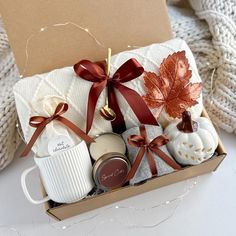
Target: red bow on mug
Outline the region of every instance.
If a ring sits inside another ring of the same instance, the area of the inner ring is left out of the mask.
[[[174,169],[179,170],[181,169],[181,166],[179,165],[164,152],[158,147],[160,147],[168,143],[170,141],[163,135],[161,135],[155,138],[149,143],[147,141],[147,136],[146,132],[145,127],[146,126],[142,125],[140,127],[140,135],[132,135],[128,137],[128,142],[130,146],[134,147],[138,147],[140,148],[133,164],[126,178],[127,182],[128,181],[133,178],[143,158],[145,153],[147,153],[147,160],[153,177],[158,175],[158,171],[156,165],[152,152],[154,153],[165,162]]]
[[[59,103],[57,106],[53,115],[49,117],[38,116],[34,116],[30,118],[29,123],[29,125],[36,128],[36,129],[28,144],[26,146],[21,156],[22,157],[26,156],[30,151],[32,147],[43,130],[51,121],[56,120],[60,122],[69,128],[86,142],[88,143],[95,142],[94,140],[85,133],[78,127],[73,123],[67,119],[61,116],[64,113],[68,110],[68,104],[66,103]]]
[[[116,119],[113,121],[111,121],[114,133],[121,133],[126,130],[124,118],[119,107],[118,103],[114,89],[116,88],[123,96],[135,114],[139,121],[141,123],[145,124],[158,125],[157,121],[153,115],[140,95],[135,91],[122,84],[129,81],[130,81],[140,76],[144,71],[143,67],[138,63],[136,59],[132,58],[125,62],[115,73],[111,79],[106,73],[105,65],[101,63],[93,63],[87,60],[83,60],[78,63],[74,65],[74,69],[75,73],[83,79],[88,81],[93,82],[93,84],[90,90],[88,98],[87,111],[87,120],[86,133],[88,133],[91,128],[94,116],[97,101],[102,91],[108,86],[108,100],[109,106],[116,114]]]

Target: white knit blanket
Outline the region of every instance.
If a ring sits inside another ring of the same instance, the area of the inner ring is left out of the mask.
[[[195,56],[201,77],[204,82],[204,91],[205,105],[214,123],[218,126],[229,132],[236,132],[236,0],[189,0],[193,10],[176,6],[169,7],[169,12],[173,31],[175,37],[183,38],[187,42]],[[12,88],[18,77],[17,70],[9,47],[7,37],[0,22],[0,169],[4,168],[12,159],[19,140],[15,129],[16,117]]]
[[[73,67],[70,66],[50,71],[50,73],[38,74],[22,79],[14,86],[13,90],[15,97],[17,111],[25,140],[28,142],[35,131],[34,127],[29,126],[29,120],[31,116],[42,115],[47,117],[53,115],[56,107],[60,102],[65,102],[69,105],[69,109],[64,116],[85,131],[86,123],[86,115],[88,99],[88,95],[91,87],[91,82],[81,79],[74,71]],[[192,74],[190,82],[196,83],[201,81],[192,52],[184,41],[176,38],[160,44],[154,44],[136,49],[121,52],[111,57],[111,64],[110,75],[113,76],[115,72],[124,63],[131,58],[134,58],[144,67],[145,71],[153,71],[158,72],[162,61],[174,52],[185,51],[185,55],[188,61]],[[73,139],[75,144],[79,141],[77,137],[70,129],[64,128],[56,121],[52,121],[44,130],[43,134],[38,137],[33,148],[33,150],[37,156],[45,156],[49,155],[48,151],[48,147],[50,140],[54,140],[59,134]],[[93,136],[102,133],[112,131],[111,123],[107,121],[101,116],[99,111],[104,105],[107,90],[103,90],[98,99],[94,115],[92,127],[89,134]],[[125,99],[119,92],[115,91],[120,110],[122,112],[127,129],[136,126],[140,124],[137,118]],[[146,94],[143,80],[143,74],[133,80],[123,83],[124,86],[137,91],[140,96]],[[189,108],[193,119],[200,116],[203,108],[201,95],[197,104]],[[173,119],[163,110],[158,118],[159,123],[163,128],[170,123]],[[154,116],[160,112],[161,108],[157,109],[150,109]]]

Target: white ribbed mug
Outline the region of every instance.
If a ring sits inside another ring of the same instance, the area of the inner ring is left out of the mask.
[[[94,186],[94,183],[92,179],[92,166],[90,157],[86,143],[83,141],[76,146],[64,151],[59,153],[52,156],[44,157],[34,157],[36,165],[32,167],[25,170],[22,174],[21,179],[21,183],[23,191],[28,200],[34,204],[40,204],[47,201],[51,199],[52,200],[59,203],[70,203],[75,202],[85,197],[91,190]],[[26,184],[26,178],[28,174],[36,168],[39,168],[44,187],[48,195],[48,196],[40,200],[34,200],[29,193]]]

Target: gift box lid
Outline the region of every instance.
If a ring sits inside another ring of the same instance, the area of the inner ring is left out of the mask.
[[[155,1],[157,0],[128,0],[130,1],[104,0],[95,1],[91,0],[52,0],[48,1],[42,0],[0,0],[0,6],[1,12],[10,42],[11,47],[14,53],[20,73],[25,76],[46,72],[54,69],[75,64],[78,61],[84,58],[88,58],[91,60],[100,60],[106,57],[108,47],[112,48],[113,54],[122,51],[129,49],[128,45],[135,46],[144,46],[153,43],[165,41],[171,38],[171,28],[169,23],[165,0]]]

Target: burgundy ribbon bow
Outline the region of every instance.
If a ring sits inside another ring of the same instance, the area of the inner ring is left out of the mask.
[[[119,107],[118,103],[114,89],[115,88],[121,93],[126,100],[140,122],[144,124],[158,125],[157,121],[149,109],[144,101],[139,94],[135,91],[122,84],[136,78],[142,74],[144,70],[142,66],[138,62],[136,59],[132,58],[125,62],[115,73],[112,78],[109,78],[107,74],[106,75],[105,65],[101,63],[93,63],[87,60],[83,60],[74,65],[74,69],[75,73],[83,79],[89,81],[94,82],[92,86],[89,93],[87,109],[87,120],[86,133],[88,133],[91,128],[94,116],[97,101],[100,95],[104,88],[108,87],[108,100],[109,106],[116,114],[116,119],[110,123],[112,123],[113,131],[117,133],[121,133],[126,130],[124,118]]]
[[[76,133],[82,139],[88,143],[94,142],[94,140],[85,133],[78,127],[73,123],[67,119],[61,116],[64,113],[68,110],[68,104],[66,103],[59,103],[57,106],[53,115],[49,117],[38,116],[34,116],[30,118],[29,123],[29,125],[36,128],[36,129],[28,144],[26,146],[21,156],[22,157],[26,156],[30,151],[32,147],[43,130],[46,126],[48,124],[52,121],[55,120],[59,121]]]
[[[128,137],[128,141],[129,145],[134,147],[138,147],[140,148],[133,164],[131,169],[128,174],[126,180],[128,181],[133,178],[144,156],[145,152],[147,153],[147,158],[152,175],[152,176],[156,176],[158,175],[158,171],[156,165],[152,152],[156,154],[158,156],[170,166],[174,169],[179,170],[181,169],[181,166],[179,165],[164,152],[158,147],[160,147],[168,143],[169,140],[163,135],[161,135],[155,138],[149,143],[147,141],[147,136],[146,132],[145,127],[146,126],[142,125],[140,127],[140,135],[132,135]]]

